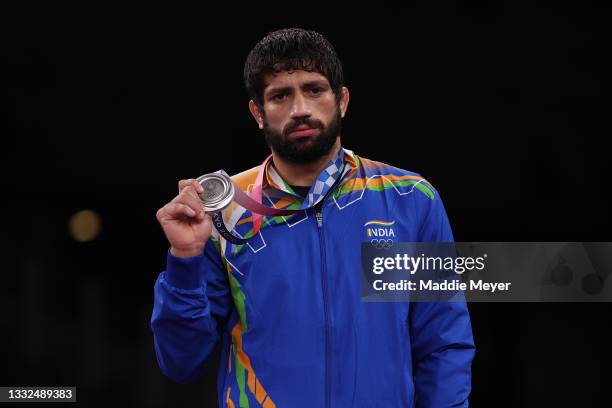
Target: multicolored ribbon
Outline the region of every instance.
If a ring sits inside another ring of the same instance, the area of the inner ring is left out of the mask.
[[[342,179],[346,173],[345,151],[341,148],[335,158],[331,160],[326,167],[319,175],[299,209],[279,209],[263,205],[263,180],[266,172],[270,172],[273,178],[281,179],[273,166],[271,154],[266,158],[260,167],[250,196],[243,192],[233,182],[235,195],[233,201],[252,212],[253,226],[253,237],[259,232],[264,215],[271,216],[288,215],[307,210],[316,206],[325,199],[325,198]],[[249,240],[234,235],[225,227],[220,210],[211,214],[215,227],[222,236],[228,241],[238,245],[244,244]]]

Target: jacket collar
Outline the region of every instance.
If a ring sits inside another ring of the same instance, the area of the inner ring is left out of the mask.
[[[312,206],[317,203],[319,199],[327,193],[338,177],[348,179],[356,172],[359,166],[359,158],[350,150],[341,147],[335,157],[330,160],[311,187],[305,199],[301,204],[300,208],[307,208]],[[288,183],[280,177],[273,164],[271,159],[264,163],[264,188],[269,187],[297,198],[301,201],[301,197],[295,193]],[[343,175],[339,171],[342,169],[345,162]],[[345,181],[341,179],[340,184]]]

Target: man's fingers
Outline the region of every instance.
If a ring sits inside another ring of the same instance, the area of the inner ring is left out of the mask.
[[[178,202],[174,202],[168,204],[158,211],[157,217],[159,221],[170,218],[171,219],[177,219],[183,217],[187,217],[194,218],[203,219],[203,215],[200,215],[189,206]]]
[[[203,205],[198,193],[203,191],[201,185],[194,179],[179,180],[179,194],[169,203],[157,211],[157,219],[160,221],[170,219],[177,219],[186,217],[194,219],[198,221],[203,221],[206,215],[203,208]]]
[[[181,193],[185,187],[190,186],[192,186],[197,193],[202,193],[203,189],[201,185],[194,179],[187,179],[185,180],[180,180],[178,184],[179,193]]]
[[[173,202],[180,203],[188,206],[192,209],[197,213],[203,212],[203,206],[202,202],[199,197],[196,193],[191,185],[185,186],[180,194],[171,201]]]

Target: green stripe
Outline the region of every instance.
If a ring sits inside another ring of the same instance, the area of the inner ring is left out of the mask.
[[[246,393],[245,380],[245,373],[246,375],[245,369],[237,357],[235,349],[233,352],[234,356],[236,377],[240,393],[239,402],[239,406],[242,408],[248,408],[249,406],[248,398]]]
[[[239,283],[231,273],[231,267],[221,252],[220,242],[217,240],[213,240],[213,242],[219,251],[223,262],[228,272],[231,294],[244,332],[247,328],[246,312],[245,301],[245,296]],[[240,408],[249,408],[249,401],[246,393],[245,380],[245,369],[237,357],[235,347],[232,347],[237,382],[240,391],[239,404]]]
[[[263,231],[263,228],[270,226],[284,223],[283,216],[274,216],[272,217],[264,216],[262,221],[261,228]],[[234,245],[232,251],[232,255],[236,255],[240,253],[245,247],[245,245]],[[283,208],[285,209],[300,209],[301,203],[297,201]],[[251,228],[246,233],[244,237],[249,238],[253,236],[253,229]],[[284,215],[285,219],[289,219],[297,214]]]
[[[275,216],[273,217],[265,217],[265,221],[266,219],[268,221],[268,225],[274,225],[283,223],[283,216]],[[283,208],[285,209],[289,209],[294,210],[300,209],[301,205],[301,203],[297,202],[295,202]],[[285,215],[285,220],[296,214],[291,214],[289,215]]]
[[[390,188],[399,186],[404,187],[412,185],[416,185],[415,187],[424,194],[430,199],[434,199],[435,195],[432,189],[422,182],[417,181],[413,180],[401,180],[389,181],[383,178],[383,185],[381,186],[367,185],[366,188],[372,191],[383,191]],[[349,187],[345,187],[340,190],[334,193],[334,197],[337,198],[346,195],[350,193],[357,193],[363,190],[354,190]]]
[[[234,300],[234,303],[238,313],[243,329],[247,330],[246,310],[245,305],[245,296],[241,288],[239,283],[231,273],[229,275],[231,293]]]
[[[422,192],[429,198],[432,200],[433,200],[435,196],[433,190],[431,189],[426,185],[422,183],[416,185],[416,188]]]
[[[287,191],[291,193],[292,194],[296,195],[296,194],[289,184],[286,182],[281,178],[282,181]],[[280,179],[280,174],[279,177]]]
[[[230,287],[235,306],[244,332],[247,328],[246,315],[245,300],[245,296],[238,281],[229,273]],[[245,387],[245,369],[237,357],[235,349],[233,347],[234,354],[236,377],[240,391],[239,406],[242,408],[248,408],[249,404]]]

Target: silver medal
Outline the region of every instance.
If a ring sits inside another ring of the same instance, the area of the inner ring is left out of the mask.
[[[198,183],[202,186],[204,191],[198,194],[203,203],[205,212],[210,213],[220,211],[227,207],[232,201],[234,197],[234,187],[228,174],[221,170],[216,172],[203,175],[196,179]]]

